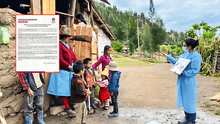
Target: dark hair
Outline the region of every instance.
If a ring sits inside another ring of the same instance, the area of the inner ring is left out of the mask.
[[[83,64],[88,64],[89,61],[93,61],[89,58],[85,58],[87,59],[84,59]]]
[[[78,61],[73,65],[73,69],[75,73],[79,73],[82,69],[83,72],[84,66],[84,65],[80,60]]]
[[[199,41],[192,38],[188,38],[183,41],[185,42],[187,46],[191,46],[193,50],[196,46],[200,45],[199,44]]]
[[[66,35],[60,35],[60,39],[65,39],[69,36]]]
[[[107,78],[108,82],[109,80],[108,76],[104,75],[105,77],[105,81]]]
[[[86,24],[87,24],[82,14],[80,14],[76,15],[77,20],[78,19],[82,19],[80,20],[85,23]]]
[[[112,46],[107,45],[104,47],[104,55],[111,47]]]

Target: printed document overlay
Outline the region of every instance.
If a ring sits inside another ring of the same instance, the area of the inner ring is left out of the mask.
[[[59,15],[16,15],[16,72],[59,72]]]

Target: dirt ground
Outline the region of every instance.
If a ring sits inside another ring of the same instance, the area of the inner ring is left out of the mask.
[[[162,124],[172,124],[177,123],[178,120],[182,120],[184,116],[182,109],[178,110],[176,108],[176,96],[177,92],[176,87],[176,82],[177,76],[168,70],[173,66],[171,64],[164,63],[160,64],[156,64],[151,66],[139,67],[121,67],[120,69],[122,73],[120,81],[120,88],[118,101],[119,101],[119,118],[108,118],[107,116],[110,111],[112,111],[112,107],[107,111],[100,109],[94,114],[88,116],[88,124],[145,124],[154,121],[160,122]],[[197,108],[198,106],[197,117],[197,124],[216,124],[220,123],[220,116],[215,115],[209,110],[215,108],[205,108],[205,103],[211,101],[208,99],[220,91],[219,83],[220,79],[200,76],[197,76],[198,92],[198,101]],[[74,123],[74,119],[69,118],[60,116],[52,116],[44,118],[47,124],[67,124]]]

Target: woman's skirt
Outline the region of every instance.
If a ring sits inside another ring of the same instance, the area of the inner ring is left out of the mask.
[[[73,76],[74,72],[69,72],[65,70],[60,70],[60,73],[51,73],[51,74],[48,86],[47,93],[48,94],[54,95],[57,96],[71,96],[71,80]]]

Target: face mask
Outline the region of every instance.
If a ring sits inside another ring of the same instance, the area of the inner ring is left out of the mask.
[[[182,46],[182,49],[185,53],[187,51],[186,47]]]

